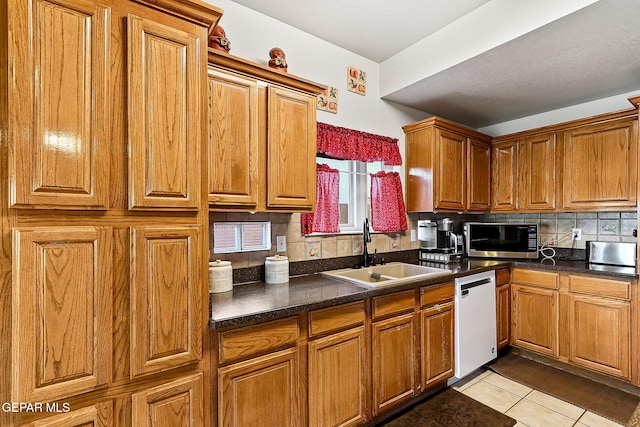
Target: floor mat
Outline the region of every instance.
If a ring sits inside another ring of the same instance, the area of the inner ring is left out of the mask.
[[[486,367],[502,376],[575,405],[624,425],[628,423],[640,401],[639,397],[610,386],[515,354],[509,353]]]
[[[515,420],[489,407],[450,388],[437,395],[415,405],[393,418],[379,425],[386,427],[494,427],[510,427],[516,424]]]

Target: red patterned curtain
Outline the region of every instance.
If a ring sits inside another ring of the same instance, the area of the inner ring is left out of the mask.
[[[407,230],[406,208],[404,202],[401,181],[398,172],[386,172],[382,171],[375,174],[371,174],[371,219],[372,227],[375,231],[384,232],[394,232]]]
[[[339,232],[339,171],[330,167],[325,164],[316,164],[317,175],[316,192],[316,213],[302,213],[301,218],[302,234],[304,235],[316,232],[334,233]]]
[[[317,152],[325,154],[330,157],[338,159],[355,160],[366,162],[382,161],[386,165],[390,166],[401,165],[402,160],[398,146],[398,139],[367,133],[346,128],[338,127],[323,123],[317,123]]]

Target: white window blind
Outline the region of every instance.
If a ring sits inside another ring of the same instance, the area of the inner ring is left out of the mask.
[[[271,223],[267,221],[265,222],[214,222],[213,227],[214,253],[224,253],[271,250]]]

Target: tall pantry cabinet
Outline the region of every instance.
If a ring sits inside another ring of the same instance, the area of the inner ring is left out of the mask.
[[[14,0],[0,3],[0,205],[0,398],[1,402],[43,402],[49,405],[40,411],[0,412],[0,425],[197,426],[208,424],[208,412],[203,409],[209,382],[203,339],[208,317],[206,272],[208,223],[206,182],[200,169],[206,141],[206,79],[208,30],[223,12],[198,0]]]

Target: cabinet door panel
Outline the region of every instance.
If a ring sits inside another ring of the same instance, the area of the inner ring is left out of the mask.
[[[316,180],[315,166],[316,146],[316,113],[315,98],[286,89],[269,86],[268,91],[268,126],[267,169],[268,173],[267,186],[267,207],[272,208],[285,208],[301,210],[312,210],[315,204]]]
[[[178,380],[132,394],[132,419],[134,427],[163,427],[167,426],[176,427],[200,427],[204,426],[203,415],[204,408],[203,395],[203,373],[198,373]]]
[[[417,391],[417,348],[416,344],[417,326],[417,321],[413,313],[404,315],[373,323],[372,328],[372,340],[373,396],[374,400],[373,405],[374,415],[378,415],[385,410],[414,395]]]
[[[569,294],[569,321],[570,349],[569,360],[579,365],[630,380],[630,303],[626,302],[587,296],[581,296]]]
[[[199,204],[200,160],[201,132],[202,126],[200,118],[201,82],[200,75],[204,75],[200,46],[203,40],[191,33],[130,15],[128,19],[128,88],[129,172],[129,209],[197,209]]]
[[[434,180],[435,185],[434,204],[436,209],[453,209],[459,211],[464,211],[466,196],[465,192],[467,171],[466,170],[466,137],[444,130],[436,129],[436,162],[435,173],[437,174]]]
[[[510,285],[507,283],[496,288],[497,328],[497,344],[499,350],[508,346],[510,342],[511,322],[511,298]]]
[[[218,423],[219,427],[241,426],[264,427],[295,427],[301,425],[300,409],[298,400],[301,394],[298,377],[299,369],[298,353],[297,348],[285,350],[218,369]]]
[[[637,170],[637,121],[625,120],[609,123],[589,126],[565,132],[564,143],[563,208],[606,208],[636,206]]]
[[[559,325],[559,296],[558,291],[534,288],[517,285],[512,287],[513,297],[513,324],[514,344],[557,358],[559,353],[558,333]]]
[[[482,143],[472,139],[468,139],[468,148],[467,195],[467,209],[473,211],[489,211],[491,203],[491,159],[491,148],[489,144]]]
[[[40,0],[13,1],[9,11],[9,33],[12,34],[9,55],[10,84],[9,89],[9,129],[10,204],[16,207],[45,208],[108,209],[109,154],[107,145],[111,143],[109,129],[109,63],[110,9],[91,1],[69,0],[63,4]]]
[[[113,405],[112,401],[108,401],[99,403],[65,413],[59,414],[26,424],[21,424],[21,427],[109,427],[113,426]],[[64,409],[61,405],[58,410]]]
[[[556,174],[556,141],[555,134],[547,134],[522,140],[519,145],[519,156],[520,188],[519,195],[521,208],[527,210],[551,210],[555,208]]]
[[[159,226],[141,226],[132,228],[131,295],[131,348],[136,350],[131,353],[131,378],[138,376],[169,369],[199,360],[202,352],[201,325],[203,301],[205,295],[201,280],[200,226],[171,227]]]
[[[496,144],[492,148],[492,210],[497,211],[515,211],[518,207],[517,203],[518,177],[518,144],[516,140],[504,143]]]
[[[258,200],[258,154],[258,86],[257,80],[217,70],[209,69],[209,150],[207,162],[209,163],[209,202],[215,206],[240,206],[255,207]]]
[[[454,331],[455,322],[454,313],[454,302],[450,301],[421,311],[421,370],[422,386],[424,390],[432,384],[453,376],[454,372],[454,344],[455,340]]]
[[[309,359],[309,425],[313,427],[318,426],[344,426],[361,424],[366,418],[366,400],[367,396],[366,367],[366,351],[364,326],[348,330],[308,342]]]
[[[107,382],[110,374],[111,276],[111,229],[99,227],[45,227],[28,229],[22,228],[14,230],[13,332],[14,367],[13,401],[40,401],[55,400],[93,390]]]

